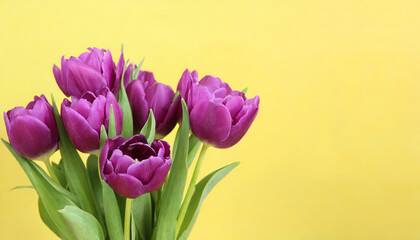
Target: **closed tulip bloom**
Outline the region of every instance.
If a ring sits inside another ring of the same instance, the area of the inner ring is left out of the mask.
[[[178,89],[185,100],[189,109],[191,129],[195,136],[202,141],[218,148],[227,148],[236,144],[245,134],[254,120],[259,110],[259,96],[249,99],[246,98],[244,93],[232,90],[227,83],[222,82],[220,79],[213,76],[206,76],[199,81],[197,72],[190,73],[187,68],[183,74],[178,85]]]
[[[170,157],[170,147],[167,142],[159,140],[153,141],[151,145],[148,145],[146,138],[141,134],[130,137],[127,141],[121,135],[107,140],[104,145],[100,157],[100,170],[103,180],[115,191],[120,195],[127,198],[136,198],[145,193],[158,190],[164,183],[171,165],[172,161]]]
[[[4,114],[4,118],[7,132],[11,144],[18,153],[29,159],[38,159],[49,153],[52,154],[58,147],[58,141],[59,137],[52,106],[48,102],[44,95],[41,95],[41,97],[35,96],[33,101],[28,104],[26,108],[22,107],[17,107]]]
[[[53,67],[53,71],[57,84],[66,96],[74,96],[80,98],[84,93],[89,91],[96,94],[105,88],[109,88],[114,94],[118,92],[124,63],[122,52],[117,66],[115,65],[110,51],[109,50],[94,48],[88,48],[89,52],[84,52],[78,57],[71,57],[67,59],[63,56],[61,60],[61,70],[55,64]]]
[[[149,109],[152,109],[156,123],[156,133],[160,139],[170,133],[175,126],[177,121],[177,105],[173,102],[174,92],[170,86],[160,83],[156,81],[152,72],[145,71],[141,71],[137,79],[129,83],[130,72],[135,70],[131,64],[127,69],[127,73],[125,76],[124,82],[128,85],[126,90],[133,114],[133,118],[134,128],[136,132],[139,132],[147,121],[149,114]]]
[[[87,92],[82,95],[81,98],[77,98],[73,97],[71,102],[67,99],[64,100],[61,106],[61,116],[66,130],[72,142],[79,151],[86,153],[90,153],[99,150],[100,140],[101,126],[104,125],[106,130],[108,131],[110,112],[110,106],[112,105],[115,118],[116,133],[120,135],[122,128],[122,123],[123,113],[114,95],[109,90],[104,93],[96,96],[93,92]]]

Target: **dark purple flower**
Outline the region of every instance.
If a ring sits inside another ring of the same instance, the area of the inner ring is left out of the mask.
[[[14,149],[20,154],[27,158],[33,159],[37,159],[44,155],[53,151],[57,150],[59,137],[52,106],[51,106],[43,94],[41,97],[35,96],[33,101],[28,104],[26,108],[22,107],[17,107],[3,114],[10,142]]]
[[[126,140],[121,135],[107,140],[104,145],[100,157],[100,169],[103,180],[107,183],[120,195],[127,198],[136,198],[145,193],[155,191],[161,187],[165,180],[172,162],[170,155],[170,147],[167,142],[159,140],[154,141],[149,146],[145,137],[139,134],[131,137]]]
[[[99,150],[101,126],[104,125],[108,133],[110,106],[112,105],[115,118],[116,133],[121,134],[123,113],[114,95],[109,91],[97,96],[91,92],[84,93],[81,98],[72,97],[72,103],[67,99],[64,100],[61,106],[61,116],[67,132],[72,142],[79,151],[87,153],[93,152]]]
[[[57,84],[66,96],[74,96],[80,98],[84,93],[89,91],[96,94],[100,91],[107,87],[115,94],[120,88],[120,83],[122,71],[124,63],[123,53],[122,52],[117,67],[112,58],[111,52],[109,50],[94,48],[88,48],[89,52],[84,52],[78,58],[74,57],[65,60],[64,55],[61,60],[61,70],[55,64],[53,67],[53,71]]]
[[[149,109],[152,109],[156,123],[156,134],[161,138],[167,135],[175,127],[177,120],[177,107],[173,100],[175,94],[170,86],[157,82],[156,81],[152,72],[145,71],[141,71],[137,79],[130,82],[131,70],[135,71],[135,66],[134,69],[132,64],[127,69],[126,74],[124,77],[124,83],[128,85],[126,89],[133,115],[134,131],[139,132],[147,121],[149,114]]]
[[[191,129],[195,136],[202,141],[219,148],[227,148],[236,144],[245,134],[251,125],[258,112],[259,106],[259,96],[249,99],[246,98],[244,93],[237,91],[233,91],[228,84],[213,76],[205,76],[198,82],[198,73],[194,70],[191,74],[187,68],[183,74],[178,85],[178,89],[185,100],[189,109]]]

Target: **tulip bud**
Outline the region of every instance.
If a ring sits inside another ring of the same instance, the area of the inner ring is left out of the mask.
[[[128,85],[126,89],[133,115],[134,128],[135,132],[139,132],[147,121],[149,113],[149,109],[152,109],[156,123],[156,133],[161,137],[163,137],[170,133],[175,126],[177,121],[177,107],[173,100],[175,94],[170,86],[157,82],[156,81],[152,72],[145,71],[141,71],[137,79],[130,82],[124,77],[124,83]],[[135,71],[135,70],[132,64],[127,69],[127,74],[124,76],[130,76],[131,71]]]
[[[66,130],[72,142],[77,149],[85,153],[90,153],[99,150],[101,126],[104,125],[107,131],[108,131],[110,113],[110,106],[112,105],[115,118],[116,133],[120,135],[122,128],[122,111],[115,97],[108,89],[105,93],[97,96],[91,92],[87,92],[82,95],[81,98],[72,97],[72,103],[68,99],[64,99],[61,108],[62,119]]]
[[[136,198],[145,193],[158,190],[164,183],[171,165],[172,161],[170,157],[170,147],[167,142],[158,140],[153,141],[151,145],[148,145],[146,138],[141,134],[130,137],[127,141],[121,135],[107,140],[104,145],[100,157],[100,170],[103,180],[115,191],[120,195],[127,198]]]
[[[7,132],[11,144],[18,153],[29,159],[39,159],[44,155],[52,152],[58,150],[58,132],[54,116],[53,109],[43,94],[41,97],[35,96],[33,101],[28,104],[26,108],[22,107],[17,107],[4,114],[4,118]]]
[[[63,56],[61,60],[61,70],[55,64],[53,67],[53,71],[57,84],[66,96],[73,96],[80,98],[84,93],[89,91],[96,94],[105,88],[109,88],[115,94],[118,92],[122,73],[121,67],[123,66],[123,53],[121,53],[120,61],[118,63],[118,67],[116,67],[109,50],[94,48],[88,48],[89,52],[82,53],[78,58],[74,57],[67,59]]]
[[[183,74],[178,85],[178,89],[185,100],[189,109],[191,130],[196,137],[202,141],[218,148],[227,148],[236,144],[245,134],[251,125],[258,112],[259,106],[259,96],[249,99],[246,98],[244,93],[237,91],[233,91],[228,84],[223,82],[218,78],[211,76],[206,76],[199,81],[197,72],[195,71],[191,74],[187,68]]]

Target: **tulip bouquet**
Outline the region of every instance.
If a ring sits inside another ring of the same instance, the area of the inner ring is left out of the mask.
[[[217,77],[205,76],[199,82],[197,71],[184,70],[175,93],[169,86],[156,81],[152,72],[140,70],[143,61],[138,65],[126,63],[122,50],[118,63],[114,62],[109,50],[90,48],[78,57],[61,58],[61,68],[54,65],[53,74],[59,87],[67,97],[61,103],[61,115],[52,96],[52,106],[44,95],[37,97],[25,107],[17,107],[5,113],[4,118],[10,143],[3,141],[25,172],[39,197],[38,206],[41,220],[61,239],[142,239],[187,239],[196,219],[204,199],[216,184],[239,163],[233,163],[212,172],[198,182],[198,174],[208,147],[228,148],[234,145],[244,136],[258,113],[259,96],[247,100],[244,91],[235,91]],[[163,140],[175,127],[179,123],[173,147]],[[190,182],[187,187],[187,174],[201,146]],[[62,159],[57,163],[48,160],[58,149]],[[87,161],[83,161],[78,151],[89,154]],[[45,164],[47,171],[41,168],[36,160],[40,160]]]

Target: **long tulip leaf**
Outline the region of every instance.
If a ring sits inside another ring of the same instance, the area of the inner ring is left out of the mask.
[[[38,208],[41,219],[47,226],[50,230],[54,232],[56,235],[60,237],[60,232],[56,225],[49,215],[41,199],[39,197],[38,202]]]
[[[95,217],[88,213],[76,207],[72,206],[66,206],[57,212],[62,216],[68,227],[71,231],[73,239],[78,240],[103,240],[105,239],[102,227]]]
[[[150,193],[147,193],[140,196],[132,201],[132,212],[135,225],[140,236],[142,240],[146,240],[151,239],[153,227],[153,218],[152,203]]]
[[[52,168],[56,176],[59,181],[60,185],[64,188],[66,188],[67,184],[67,180],[65,174],[64,169],[61,168],[59,164],[57,164],[54,162],[52,162]]]
[[[157,240],[166,239],[170,240],[175,238],[176,221],[182,200],[184,190],[187,178],[188,167],[187,163],[189,144],[189,131],[190,127],[189,122],[188,108],[184,100],[181,98],[182,110],[182,122],[176,135],[175,142],[176,149],[173,150],[174,157],[168,178],[169,178],[163,190],[162,196],[159,209],[157,225],[155,235]]]
[[[188,159],[187,163],[188,167],[190,167],[201,145],[201,144],[200,140],[196,138],[192,133],[189,138],[189,144]]]
[[[108,130],[108,137],[111,138],[116,136],[117,135],[116,131],[115,120],[115,116],[112,104],[110,107],[109,123]]]
[[[133,79],[131,80],[134,80],[138,78],[140,71],[142,65],[143,65],[145,58],[144,56],[143,58],[137,67],[135,72],[133,76]]]
[[[105,218],[110,239],[113,240],[123,240],[124,238],[123,228],[121,220],[120,212],[115,194],[111,187],[105,182],[103,180],[102,185],[102,190],[104,206]]]
[[[177,238],[179,240],[186,240],[188,237],[194,225],[202,204],[205,198],[218,182],[230,172],[234,168],[240,163],[238,162],[234,162],[211,173],[204,178],[196,185],[195,190],[190,202],[184,219],[181,226],[180,231]]]
[[[25,172],[35,189],[39,197],[42,201],[44,203],[45,209],[52,221],[56,224],[60,238],[66,239],[70,239],[71,237],[69,229],[57,211],[67,205],[75,205],[72,201],[56,190],[39,172],[33,165],[35,164],[33,161],[29,160],[17,153],[9,143],[2,139],[3,142],[19,163],[22,168]]]
[[[148,143],[151,144],[153,141],[155,137],[155,129],[156,125],[154,115],[152,109],[150,109],[148,118],[145,124],[140,132],[140,134],[144,135],[146,138]]]
[[[87,211],[97,218],[103,229],[107,229],[106,228],[105,224],[100,212],[99,206],[97,205],[95,197],[89,183],[88,177],[86,171],[86,169],[82,160],[76,149],[70,140],[65,130],[63,123],[61,119],[53,96],[52,95],[52,100],[55,116],[56,121],[59,133],[60,141],[60,150],[64,166],[67,179],[71,189],[75,192],[80,202],[82,209]]]
[[[102,188],[101,179],[99,171],[99,160],[97,156],[92,154],[88,158],[86,164],[89,181],[97,202],[101,211],[101,215],[104,216],[104,207],[102,195]]]
[[[133,134],[133,120],[131,108],[125,88],[124,83],[124,76],[126,69],[126,63],[124,63],[124,68],[121,79],[121,87],[119,95],[119,100],[118,102],[123,112],[123,123],[121,135],[126,139],[132,136]]]

